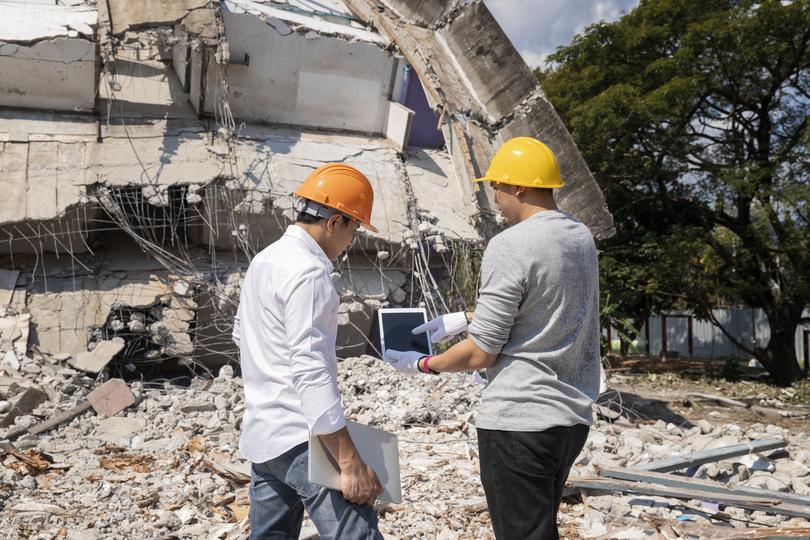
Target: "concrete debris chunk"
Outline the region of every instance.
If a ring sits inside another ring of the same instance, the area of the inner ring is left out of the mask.
[[[108,363],[124,348],[126,343],[123,338],[117,337],[110,340],[99,341],[93,350],[81,353],[79,353],[75,359],[71,358],[69,362],[74,368],[91,373],[98,373],[105,368]]]
[[[14,398],[11,403],[11,409],[0,422],[0,428],[5,428],[14,424],[17,417],[29,414],[38,406],[48,400],[48,393],[33,387],[28,387],[20,394]]]

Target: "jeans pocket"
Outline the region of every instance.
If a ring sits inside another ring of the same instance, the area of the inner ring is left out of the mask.
[[[308,450],[296,456],[290,464],[285,476],[285,483],[294,489],[300,497],[305,498],[314,496],[322,487],[311,483],[308,481],[308,464],[309,454]]]

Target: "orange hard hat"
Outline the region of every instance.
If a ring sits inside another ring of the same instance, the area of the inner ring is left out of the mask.
[[[374,196],[371,184],[367,177],[357,169],[348,165],[336,163],[331,163],[320,166],[308,176],[296,191],[295,196],[308,200],[333,209],[360,222],[363,227],[375,233],[379,231],[370,223]]]

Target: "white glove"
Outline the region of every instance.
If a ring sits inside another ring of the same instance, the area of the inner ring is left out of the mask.
[[[465,312],[455,312],[437,317],[428,322],[417,327],[412,330],[412,334],[418,334],[426,332],[430,332],[430,338],[433,343],[444,342],[448,341],[457,335],[467,330],[467,320]]]
[[[385,351],[383,360],[397,370],[405,374],[412,375],[416,375],[422,373],[418,368],[418,361],[426,355],[416,351],[400,351],[389,349]]]

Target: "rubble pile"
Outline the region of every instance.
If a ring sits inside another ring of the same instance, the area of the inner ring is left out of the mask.
[[[212,379],[194,378],[186,388],[169,381],[130,382],[137,403],[109,418],[87,411],[49,431],[0,443],[0,529],[10,538],[157,538],[232,539],[247,537],[249,464],[237,453],[239,429],[244,407],[240,380],[227,365]],[[404,499],[400,505],[379,504],[381,530],[387,538],[492,538],[483,490],[480,485],[474,417],[483,387],[470,374],[406,377],[368,355],[345,360],[339,365],[340,384],[348,417],[398,434]],[[751,454],[700,465],[682,477],[810,496],[810,441],[805,433],[795,433],[773,425],[713,424],[705,418],[692,427],[660,422],[633,423],[598,419],[571,477],[594,476],[604,469],[630,468],[654,460],[769,438],[784,438],[788,445],[775,453]],[[584,490],[564,503],[560,514],[562,535],[572,538],[706,538],[748,527],[810,527],[806,520],[701,501]],[[65,355],[54,357],[35,354],[3,365],[0,375],[0,440],[12,430],[50,418],[83,402],[100,381],[71,368]],[[316,537],[316,529],[306,520],[301,538]]]

